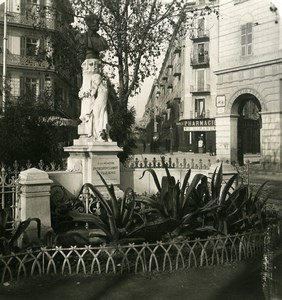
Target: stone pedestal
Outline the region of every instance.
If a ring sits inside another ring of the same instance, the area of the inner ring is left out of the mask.
[[[33,168],[20,172],[19,181],[21,191],[19,203],[17,207],[17,220],[23,221],[29,218],[39,218],[41,222],[41,236],[43,237],[51,228],[50,198],[50,190],[52,182],[49,178],[48,174],[44,171],[34,168]],[[30,225],[25,232],[30,242],[36,239],[37,233],[37,228],[35,222],[31,222]]]
[[[92,138],[80,136],[80,138],[74,141],[74,145],[63,149],[70,154],[67,164],[67,169],[70,171],[78,171],[82,172],[82,184],[89,183],[93,184],[96,187],[105,195],[107,194],[106,189],[97,172],[98,170],[104,178],[108,185],[112,183],[115,187],[115,190],[117,197],[122,196],[123,192],[119,189],[120,179],[120,166],[117,154],[123,150],[118,147],[116,142],[104,142],[96,141]]]

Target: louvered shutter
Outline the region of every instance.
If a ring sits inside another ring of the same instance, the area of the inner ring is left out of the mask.
[[[20,41],[20,55],[22,56],[26,56],[26,38],[25,36],[21,36]]]
[[[25,77],[20,77],[20,96],[24,96],[24,95],[26,91],[26,82]]]

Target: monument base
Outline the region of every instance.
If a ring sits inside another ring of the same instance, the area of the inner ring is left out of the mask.
[[[79,139],[74,140],[73,146],[65,147],[64,151],[68,152],[69,156],[67,162],[67,170],[69,171],[82,172],[82,184],[91,183],[96,187],[106,196],[107,194],[105,186],[97,172],[98,171],[104,178],[108,185],[113,184],[115,188],[116,196],[121,197],[123,196],[123,192],[119,189],[120,179],[120,166],[117,154],[123,150],[119,147],[118,147],[116,142],[106,142],[96,141],[92,138],[81,135]]]

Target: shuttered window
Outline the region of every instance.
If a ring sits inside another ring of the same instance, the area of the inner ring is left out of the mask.
[[[204,91],[205,87],[205,70],[197,70],[197,91]]]
[[[40,39],[36,38],[32,38],[23,36],[21,38],[21,50],[20,52],[22,56],[36,56],[38,53],[40,46]]]
[[[21,77],[20,80],[20,95],[23,96],[26,94],[28,94],[34,98],[35,100],[39,93],[40,85],[40,81],[38,78],[32,77]]]
[[[201,98],[199,99],[195,99],[195,117],[197,118],[201,118],[205,117],[205,99]]]
[[[242,56],[246,56],[251,55],[253,51],[252,47],[253,39],[253,34],[252,30],[253,26],[252,23],[248,23],[241,26],[241,54]]]

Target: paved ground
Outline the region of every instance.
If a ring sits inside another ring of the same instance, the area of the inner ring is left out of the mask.
[[[231,299],[246,300],[256,300],[265,299],[261,285],[260,268],[260,262],[256,261],[230,265],[176,271],[159,273],[130,275],[88,276],[73,276],[69,277],[57,276],[50,276],[26,280],[18,284],[0,288],[0,300],[7,300],[82,300],[124,300],[128,299],[141,300],[147,299],[154,300],[187,300],[227,300]]]

